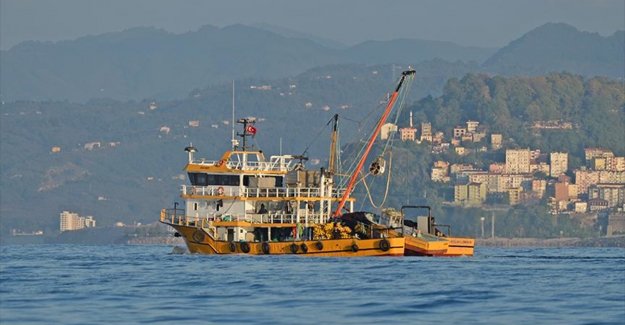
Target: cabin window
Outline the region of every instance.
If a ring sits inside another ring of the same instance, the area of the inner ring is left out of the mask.
[[[197,186],[239,186],[240,182],[239,180],[239,176],[235,175],[212,174],[198,173],[188,173],[189,179],[192,185]]]
[[[197,174],[196,175],[196,183],[201,184],[207,184],[207,179],[206,174],[199,173]]]
[[[194,206],[194,211],[197,211],[198,209],[198,203],[194,203],[193,208]]]

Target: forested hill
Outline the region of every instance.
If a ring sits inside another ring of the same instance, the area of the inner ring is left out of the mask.
[[[445,133],[445,141],[450,141],[454,125],[464,125],[467,120],[479,121],[488,134],[498,132],[503,134],[503,148],[523,148],[540,149],[542,153],[561,151],[569,153],[569,171],[586,164],[583,149],[587,147],[601,147],[610,149],[618,156],[625,155],[625,89],[622,82],[601,77],[587,78],[566,73],[553,73],[545,76],[527,77],[507,77],[470,74],[460,79],[452,78],[447,84],[441,96],[427,97],[404,109],[401,127],[407,126],[409,111],[413,111],[415,121],[420,128],[420,122],[430,121],[434,132],[441,131]],[[432,204],[438,222],[453,225],[456,234],[478,235],[480,217],[491,214],[479,208],[468,209],[448,206],[442,202],[455,200],[453,186],[432,182],[430,176],[434,162],[440,160],[452,163],[467,163],[483,170],[488,170],[491,163],[501,163],[505,161],[505,150],[481,152],[477,149],[465,156],[457,155],[453,149],[434,154],[429,143],[400,142],[393,150],[393,170],[389,196],[386,205],[392,207],[399,207],[405,204]],[[570,216],[558,217],[549,214],[546,197],[541,201],[512,207],[509,211],[497,212],[498,236],[539,236],[554,237],[562,230],[569,235],[585,236],[584,231]],[[384,196],[386,177],[369,181],[377,205]],[[537,129],[532,127],[539,121],[555,121],[559,123],[571,123],[572,128]],[[463,143],[469,150],[489,146],[488,137],[479,143]],[[367,197],[361,187],[359,198]],[[350,145],[346,152],[354,149]]]
[[[551,72],[559,72],[564,71],[588,76],[601,75],[616,78],[625,78],[625,31],[618,31],[609,37],[604,37],[596,33],[583,32],[570,25],[562,23],[550,23],[541,26],[531,31],[499,50],[484,63],[484,68],[493,72],[510,75],[539,75]]]
[[[586,79],[580,76],[567,73],[554,73],[543,76],[527,77],[513,77],[489,76],[481,74],[469,74],[460,79],[453,78],[448,81],[440,98],[427,97],[421,100],[411,109],[415,112],[417,120],[427,120],[432,122],[434,127],[449,134],[454,126],[463,124],[468,120],[476,120],[493,132],[500,132],[510,141],[509,145],[536,148],[544,151],[561,150],[569,152],[581,160],[584,147],[606,147],[621,155],[625,154],[625,92],[623,82],[601,77]],[[571,122],[573,130],[559,130],[537,133],[531,127],[535,121],[556,121]]]

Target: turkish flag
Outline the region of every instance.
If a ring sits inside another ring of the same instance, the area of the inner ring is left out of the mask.
[[[248,125],[246,129],[246,131],[248,134],[255,135],[257,131],[257,130],[254,126],[250,125]]]

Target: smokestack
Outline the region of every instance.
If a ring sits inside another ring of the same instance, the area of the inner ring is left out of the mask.
[[[411,110],[410,113],[410,128],[413,128],[413,115]]]

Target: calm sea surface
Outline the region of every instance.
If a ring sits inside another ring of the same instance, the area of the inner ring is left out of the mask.
[[[477,248],[475,257],[450,258],[393,257],[389,258],[305,258],[294,256],[208,256],[171,254],[172,246],[92,246],[70,245],[0,246],[0,324],[120,324],[147,323],[176,324],[324,324],[362,324],[379,323],[430,324],[439,322],[501,324],[625,324],[625,250],[617,248],[533,248],[519,249]]]

